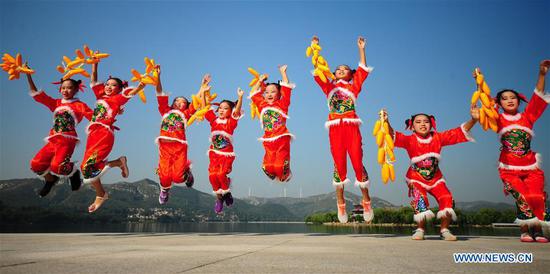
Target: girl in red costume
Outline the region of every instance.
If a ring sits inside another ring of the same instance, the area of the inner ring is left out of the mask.
[[[194,178],[191,172],[191,163],[187,157],[188,145],[186,137],[186,131],[187,121],[196,111],[192,104],[184,97],[175,97],[170,105],[168,104],[169,100],[168,94],[164,93],[162,88],[160,74],[161,76],[160,66],[157,67],[158,79],[158,84],[156,88],[157,93],[158,109],[162,117],[160,135],[155,140],[159,149],[159,159],[158,172],[161,188],[159,195],[159,203],[164,204],[168,202],[169,196],[169,192],[173,183],[185,183],[188,187],[192,187],[194,183]],[[200,94],[207,89],[210,78],[209,74],[203,77]],[[200,95],[201,98],[205,97]]]
[[[336,188],[338,213],[338,218],[341,223],[346,223],[348,220],[344,195],[344,185],[350,181],[347,177],[347,155],[349,155],[356,176],[355,185],[359,186],[363,194],[362,204],[364,211],[363,215],[366,222],[370,222],[374,217],[368,190],[369,181],[368,174],[362,162],[363,153],[362,148],[362,137],[359,127],[362,122],[355,112],[356,99],[361,91],[363,83],[372,70],[372,67],[367,67],[365,51],[366,42],[364,38],[359,37],[357,41],[360,57],[360,61],[357,70],[351,70],[349,66],[345,65],[339,65],[334,73],[336,80],[324,82],[316,75],[314,78],[326,96],[329,112],[328,121],[324,124],[329,131],[330,149],[334,161],[333,184]],[[315,36],[312,40],[313,43],[318,43],[319,39]]]
[[[223,209],[223,203],[225,202],[227,206],[231,206],[233,203],[230,187],[231,179],[227,176],[232,170],[233,161],[235,160],[235,154],[233,148],[233,133],[238,124],[238,120],[244,116],[241,111],[243,91],[239,87],[238,92],[238,99],[236,103],[232,101],[226,100],[221,101],[217,110],[218,116],[212,109],[205,113],[205,117],[209,122],[211,127],[210,142],[211,143],[208,152],[210,162],[208,170],[209,172],[209,179],[216,197],[215,210],[216,213],[221,213]]]
[[[521,101],[527,102],[526,97],[514,90],[506,89],[501,91],[497,94],[496,101],[503,111],[499,116],[497,122],[499,136],[501,144],[499,163],[499,173],[504,185],[504,191],[506,195],[511,194],[516,201],[517,209],[517,217],[515,222],[520,225],[521,234],[520,241],[525,242],[536,242],[547,243],[548,239],[542,235],[541,225],[550,225],[550,212],[546,205],[547,194],[544,190],[544,172],[541,168],[541,156],[531,150],[531,141],[534,136],[533,130],[534,124],[542,114],[550,101],[550,95],[545,92],[545,77],[550,66],[550,60],[543,60],[540,65],[538,79],[534,93],[523,112],[518,112]]]
[[[39,194],[42,198],[47,195],[60,177],[70,178],[71,187],[73,191],[78,190],[82,183],[80,173],[71,160],[72,155],[76,145],[79,141],[76,130],[76,126],[84,117],[90,120],[93,112],[88,106],[77,98],[74,97],[81,88],[81,81],[72,79],[61,80],[59,90],[63,99],[55,99],[49,96],[42,90],[38,91],[30,74],[27,74],[27,78],[30,89],[30,95],[38,102],[46,106],[49,110],[53,112],[53,126],[45,140],[46,144],[34,157],[30,163],[32,171],[44,178],[45,183]]]
[[[265,174],[272,180],[276,179],[282,182],[287,182],[291,179],[290,160],[290,143],[293,136],[286,127],[286,121],[288,118],[288,110],[290,103],[291,92],[295,85],[290,83],[286,72],[287,66],[284,65],[279,68],[283,79],[281,83],[263,83],[267,79],[267,75],[261,75],[260,79],[254,88],[255,92],[250,97],[260,112],[261,125],[264,132],[263,137],[258,139],[263,143],[265,151],[262,168]]]
[[[479,109],[472,107],[470,120],[453,129],[441,132],[437,131],[434,116],[421,113],[413,115],[406,122],[406,128],[413,131],[413,135],[406,135],[396,131],[389,125],[390,134],[394,136],[395,146],[406,150],[411,160],[411,164],[405,176],[409,189],[409,195],[412,199],[411,204],[415,213],[414,220],[419,225],[412,237],[413,240],[424,240],[425,222],[435,217],[433,212],[429,208],[427,193],[435,197],[440,208],[436,218],[441,219],[441,237],[448,241],[456,241],[456,237],[448,229],[451,220],[456,220],[452,195],[446,185],[446,180],[439,168],[440,154],[443,147],[469,141],[474,141],[469,132],[479,118]]]
[[[137,88],[127,87],[127,82],[111,77],[104,83],[97,83],[97,71],[98,63],[92,64],[91,87],[97,99],[96,104],[91,121],[87,128],[88,137],[81,168],[85,183],[91,183],[96,191],[96,197],[94,202],[89,206],[88,210],[91,214],[101,207],[104,202],[109,198],[102,185],[100,179],[110,167],[119,167],[121,170],[122,177],[127,178],[129,174],[126,156],[119,157],[116,161],[106,161],[113,147],[114,143],[114,130],[119,128],[114,126],[116,116],[121,113],[123,107],[128,101],[134,95],[143,89],[145,85],[141,82]]]

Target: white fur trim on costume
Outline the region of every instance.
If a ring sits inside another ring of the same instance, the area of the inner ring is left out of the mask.
[[[408,185],[409,184],[415,183],[417,184],[424,188],[424,189],[428,191],[432,189],[438,185],[438,184],[442,183],[446,183],[445,179],[443,178],[437,181],[432,185],[431,186],[424,183],[420,181],[412,179],[405,177],[405,179]]]
[[[516,113],[515,115],[511,115],[504,113],[502,113],[502,117],[503,116],[505,120],[512,121],[519,121],[517,120],[521,119],[522,115],[521,113]]]
[[[158,136],[154,141],[156,145],[159,145],[159,141],[162,140],[177,142],[187,145],[188,144],[186,140],[184,140],[172,137],[164,136]]]
[[[122,96],[124,96],[126,98],[131,98],[135,95],[126,94],[128,93],[135,89],[135,87],[129,87],[131,86],[127,87],[121,91]]]
[[[422,138],[416,134],[414,134],[418,142],[423,144],[427,144],[431,143],[432,139],[432,138],[431,134],[428,138]]]
[[[254,96],[261,92],[262,92],[261,88],[259,88],[257,89],[246,98],[250,99]]]
[[[528,225],[526,226],[531,227],[540,224],[540,220],[536,217],[534,217],[529,219],[523,220],[516,218],[517,219],[513,222],[521,226],[524,225]]]
[[[71,99],[66,99],[62,98],[61,101],[61,102],[65,104],[72,103],[77,101],[81,101],[78,98],[74,97]]]
[[[52,172],[50,172],[51,174],[61,178],[68,178],[72,176],[76,171],[78,169],[76,165],[77,162],[76,161],[71,163],[73,163],[73,168],[71,172],[67,175],[63,175]]]
[[[101,172],[96,176],[91,178],[87,178],[83,179],[83,183],[85,184],[88,183],[92,183],[100,179],[111,167],[109,165],[105,165]],[[106,159],[105,161],[107,161]]]
[[[240,112],[240,116],[237,116],[236,110],[234,108],[231,114],[232,118],[237,119],[235,120],[239,120],[244,117],[244,112],[242,109]]]
[[[327,96],[327,106],[329,109],[330,111],[330,100],[334,94],[335,93],[338,91],[342,92],[343,93],[352,99],[353,103],[356,104],[356,98],[354,94],[354,93],[347,89],[340,87],[335,87],[335,88],[331,90]],[[344,80],[340,80],[338,81],[342,81]]]
[[[363,69],[369,73],[373,71],[372,70],[375,68],[368,66],[364,65],[360,62],[359,61],[358,67]]]
[[[258,138],[258,141],[263,142],[272,142],[282,137],[286,136],[290,136],[291,140],[291,141],[295,139],[295,136],[293,134],[289,133],[285,133],[280,135],[268,138]]]
[[[161,93],[156,93],[156,96],[159,97],[167,97],[169,96],[169,92],[162,91]]]
[[[347,184],[350,183],[350,179],[348,178],[347,178],[343,181],[339,182],[333,181],[332,183],[334,187],[338,188],[342,187]]]
[[[544,100],[547,104],[550,103],[550,94],[547,93],[543,91],[540,91],[537,89],[534,90],[535,95],[539,96],[540,98]]]
[[[330,120],[326,122],[325,123],[325,127],[327,130],[331,127],[337,125],[341,123],[345,123],[352,124],[360,125],[362,124],[362,120],[359,118],[340,118],[338,119]]]
[[[470,142],[476,142],[471,133],[471,132],[466,130],[465,127],[465,123],[462,123],[460,126],[461,129],[463,134],[464,134],[465,138]]]
[[[417,163],[425,159],[430,157],[434,157],[438,159],[439,160],[441,160],[441,156],[439,153],[432,152],[424,154],[411,158],[410,162],[413,164]]]
[[[49,173],[50,173],[50,170],[49,168],[41,174],[35,174],[38,176],[36,177],[43,178]]]
[[[212,138],[216,135],[221,135],[229,139],[230,142],[233,143],[233,139],[232,135],[224,131],[220,130],[214,130],[216,131],[212,131],[209,137],[209,142],[212,143]]]
[[[218,194],[223,195],[222,191],[223,193],[223,190],[221,188],[215,191],[213,191],[214,194]]]
[[[290,89],[294,89],[296,87],[295,83],[289,83],[281,81],[282,82],[279,82],[280,85],[286,87]]]
[[[443,217],[448,215],[446,214],[450,214],[452,218],[453,221],[456,221],[457,219],[456,213],[455,212],[453,208],[444,208],[446,209],[439,210],[437,214],[437,219],[441,219]]]
[[[236,154],[233,152],[225,152],[212,149],[210,149],[207,151],[207,155],[210,153],[208,152],[212,152],[216,154],[228,157],[236,157]]]
[[[505,164],[501,162],[499,162],[499,169],[514,170],[530,170],[541,169],[542,165],[542,155],[538,153],[536,153],[535,156],[536,162],[530,165],[524,166],[517,166]]]
[[[519,125],[513,124],[511,125],[510,125],[501,129],[498,133],[499,136],[501,136],[507,132],[515,129],[519,129],[524,131],[530,134],[533,138],[535,135],[533,130],[527,127]]]
[[[355,181],[355,186],[356,186],[363,189],[368,189],[369,185],[370,185],[370,181],[368,180],[364,182],[361,182],[358,180]]]
[[[176,109],[173,109],[163,115],[161,119],[161,125],[164,120],[165,119],[171,114],[177,114],[184,122],[183,124],[185,129],[187,126],[187,120],[185,116],[181,111]]]
[[[227,123],[227,119],[225,118],[218,118],[220,117],[216,118],[216,123],[219,124],[225,124]]]
[[[114,133],[113,129],[109,126],[100,122],[91,122],[91,124],[90,122],[86,128],[86,132],[89,136],[90,132],[90,127],[93,125],[100,125],[106,128],[113,134],[114,134]]]
[[[419,223],[423,221],[424,220],[428,221],[434,218],[435,216],[435,215],[432,210],[428,210],[417,214],[415,214],[413,218],[416,223]]]
[[[78,143],[80,140],[77,136],[69,135],[61,133],[59,133],[52,135],[48,136],[43,139],[45,143],[48,143],[50,139],[56,136],[61,136],[65,138],[71,139],[75,139]]]
[[[219,189],[221,190],[221,194],[224,195],[231,192],[230,188],[226,189],[225,190],[223,189]]]
[[[349,82],[345,80],[341,79],[339,79],[335,82],[338,83],[349,84]]]
[[[44,92],[44,90],[40,90],[36,91],[30,90],[29,93],[30,96],[33,97],[34,97]]]

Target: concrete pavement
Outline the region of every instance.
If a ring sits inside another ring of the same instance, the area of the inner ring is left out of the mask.
[[[520,243],[516,237],[460,237],[458,242],[444,242],[434,235],[423,241],[412,241],[409,236],[361,234],[340,235],[320,234],[259,234],[255,233],[205,234],[196,233],[184,234],[102,233],[81,234],[0,234],[0,273],[361,273],[365,272],[376,273],[484,272],[489,273],[550,273],[550,244]],[[529,264],[455,264],[453,258],[455,252],[499,252],[512,253],[527,252],[533,254],[534,262]]]

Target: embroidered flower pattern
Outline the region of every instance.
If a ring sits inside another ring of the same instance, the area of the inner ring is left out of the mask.
[[[74,131],[75,129],[75,121],[72,115],[67,111],[62,111],[64,110],[60,111],[59,111],[54,114],[54,121],[53,128],[54,132],[59,133]]]
[[[362,168],[361,182],[365,182],[369,180],[368,174],[364,166]]]
[[[286,181],[290,175],[290,164],[289,160],[285,160],[283,166],[282,176],[281,179],[280,177],[281,181]]]
[[[333,177],[333,181],[338,183],[341,182],[342,182],[342,181],[338,173],[336,166],[334,166]]]
[[[98,103],[95,108],[94,111],[93,116],[91,121],[94,122],[107,119],[108,113],[107,108],[102,104]]]
[[[268,109],[263,113],[262,117],[263,129],[266,131],[273,131],[278,129],[284,125],[284,124],[281,113],[278,112],[274,110]]]
[[[223,135],[214,135],[212,138],[212,145],[214,149],[219,150],[223,149],[230,145],[231,144],[230,139]]]
[[[71,161],[70,156],[67,156],[60,165],[59,168],[59,174],[63,175],[67,175],[71,173],[73,170],[73,164]]]
[[[435,175],[438,170],[438,164],[439,160],[437,158],[433,157],[429,157],[425,159],[412,165],[413,170],[414,170],[425,179],[429,180],[433,179]]]
[[[524,196],[520,193],[514,189],[512,187],[508,182],[504,182],[504,190],[510,194],[514,197],[516,201],[517,211],[517,218],[521,220],[524,220],[532,218],[534,216]]]
[[[83,177],[87,179],[92,178],[97,176],[102,172],[96,166],[97,152],[94,152],[86,161],[82,169]]]
[[[171,113],[162,121],[161,128],[164,131],[170,131],[168,132],[180,131],[184,130],[184,126],[185,122],[180,115],[179,115],[175,113]]]
[[[424,196],[422,195],[420,191],[413,187],[412,192],[413,199],[410,204],[414,211],[414,214],[418,214],[427,211],[428,209],[426,201],[424,200]]]
[[[502,135],[501,140],[501,150],[512,153],[514,155],[520,157],[524,156],[530,151],[531,135],[525,131],[518,129],[514,129],[509,131]]]
[[[265,165],[262,165],[262,169],[263,171],[267,176],[269,178],[272,180],[273,180],[277,177],[276,176],[268,171],[267,170],[265,167]]]
[[[331,97],[329,100],[329,108],[330,113],[335,113],[342,114],[350,111],[354,111],[355,110],[355,106],[353,101],[351,97],[344,93],[340,91],[336,91]]]

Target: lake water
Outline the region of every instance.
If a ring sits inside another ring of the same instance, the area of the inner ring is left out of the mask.
[[[404,226],[338,226],[297,223],[260,223],[137,223],[115,224],[40,224],[20,225],[0,224],[0,232],[5,233],[98,233],[102,232],[109,233],[263,233],[268,234],[291,233],[315,233],[338,234],[386,234],[411,235],[413,228]],[[476,227],[455,227],[450,229],[457,235],[480,236],[519,236],[519,228],[515,227],[508,228]],[[427,234],[436,235],[439,229],[435,227],[429,227]]]

